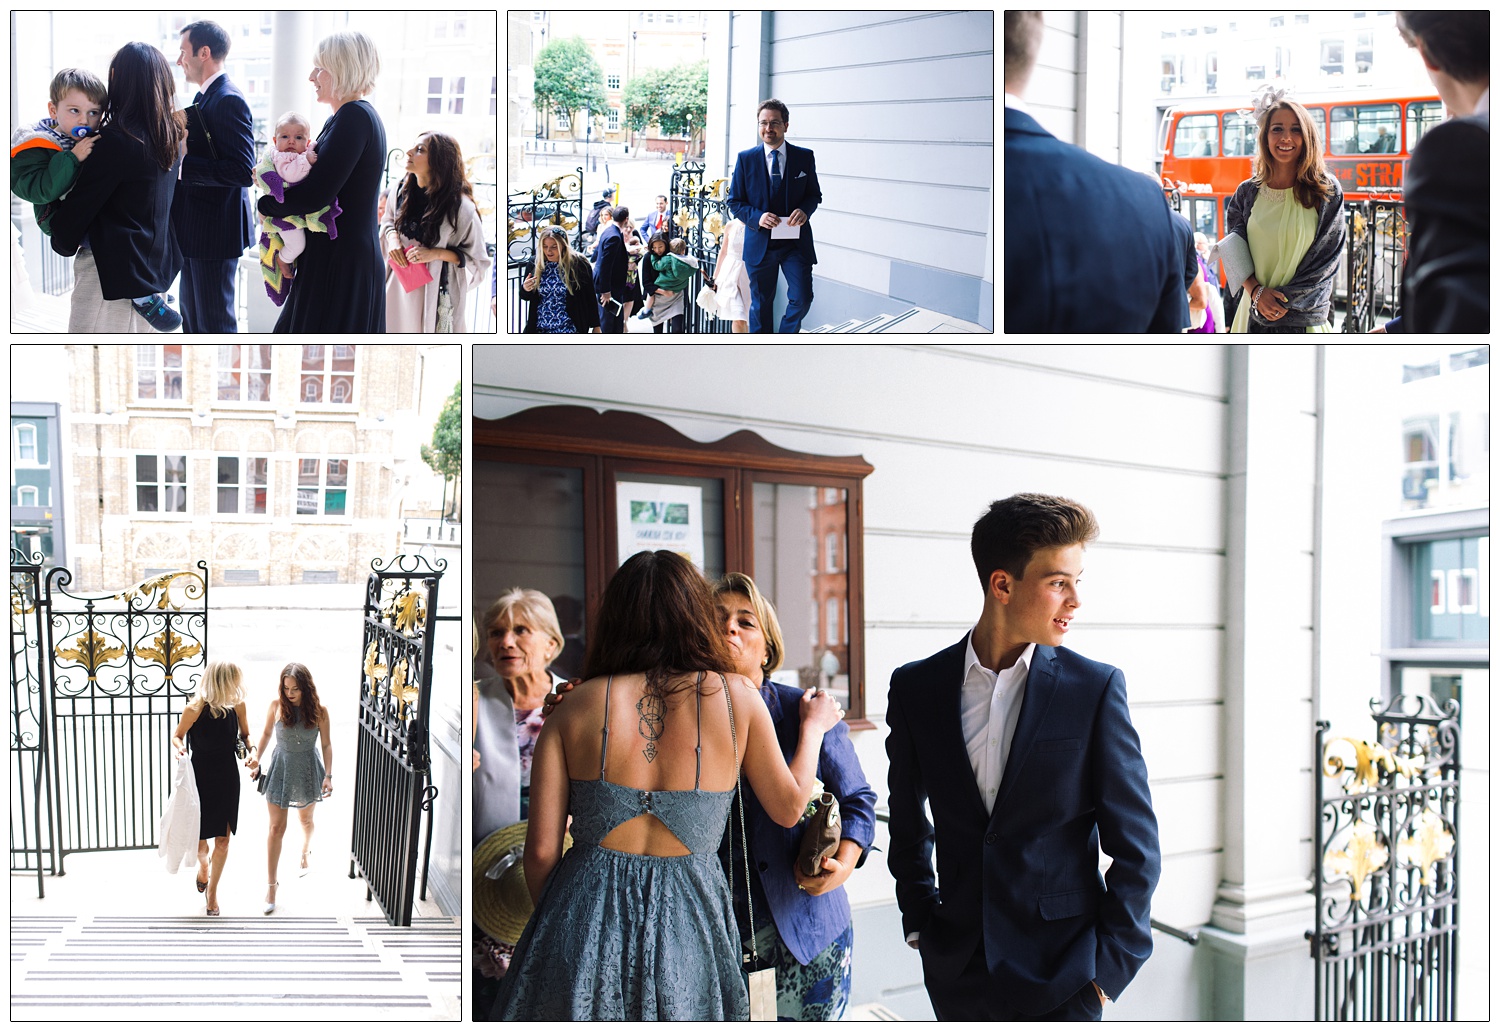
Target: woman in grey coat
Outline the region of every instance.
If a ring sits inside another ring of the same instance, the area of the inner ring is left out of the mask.
[[[481,221],[457,141],[442,133],[424,133],[407,153],[406,176],[391,188],[380,227],[381,244],[391,263],[403,268],[425,263],[432,280],[408,293],[388,263],[385,289],[386,332],[467,332],[467,291],[482,287],[483,273],[491,267]]]

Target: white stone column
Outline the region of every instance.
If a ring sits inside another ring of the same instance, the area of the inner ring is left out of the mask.
[[[332,110],[323,104],[320,110],[312,110],[315,106],[313,85],[308,78],[313,66],[313,54],[318,41],[314,29],[312,13],[303,11],[278,11],[274,17],[271,89],[272,93],[271,125],[267,127],[269,136],[274,136],[274,120],[285,112],[295,110],[315,123],[310,127],[315,135]]]
[[[1312,1017],[1313,966],[1304,932],[1312,928],[1311,866],[1314,661],[1314,554],[1317,484],[1318,356],[1313,345],[1230,347],[1230,420],[1227,498],[1227,582],[1225,676],[1224,868],[1210,923],[1200,939],[1212,958],[1212,1019],[1284,1020]]]

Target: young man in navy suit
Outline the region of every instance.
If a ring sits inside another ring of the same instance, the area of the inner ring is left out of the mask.
[[[738,154],[728,199],[729,210],[746,226],[742,256],[751,282],[751,304],[748,321],[750,333],[770,333],[779,270],[784,270],[787,281],[788,305],[777,333],[797,333],[812,301],[812,266],[817,262],[810,219],[821,201],[813,150],[786,143],[784,135],[789,126],[789,109],[777,99],[767,99],[756,112],[761,143]],[[783,222],[789,227],[800,227],[795,237],[772,238],[771,230]]]
[[[1131,724],[1122,672],[1060,647],[1077,612],[1085,546],[1099,533],[1090,510],[1065,498],[1021,493],[994,503],[973,529],[971,547],[984,594],[983,612],[970,635],[932,657],[902,666],[892,676],[888,707],[890,867],[908,944],[920,951],[929,998],[940,1020],[1100,1019],[1105,1001],[1119,996],[1153,950],[1148,907],[1161,870],[1157,831],[1138,737]],[[1106,878],[1098,873],[1100,848],[1113,859]]]
[[[233,287],[236,262],[255,237],[255,225],[248,193],[255,161],[251,113],[244,96],[221,71],[231,42],[226,31],[213,21],[197,21],[182,28],[178,64],[183,68],[187,82],[201,86],[188,113],[188,136],[180,181],[172,199],[171,220],[183,257],[181,286],[183,333],[237,332]]]

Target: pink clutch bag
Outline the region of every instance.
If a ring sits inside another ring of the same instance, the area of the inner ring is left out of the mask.
[[[396,264],[394,260],[388,256],[387,263],[395,272],[405,292],[409,293],[431,282],[433,278],[426,263],[410,263],[404,268]]]

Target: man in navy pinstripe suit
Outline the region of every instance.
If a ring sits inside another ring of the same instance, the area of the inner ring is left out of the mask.
[[[221,71],[230,44],[227,32],[213,21],[195,21],[182,29],[179,63],[188,81],[201,87],[187,113],[189,134],[181,174],[172,202],[171,219],[184,260],[181,282],[183,326],[184,333],[237,332],[234,304],[234,275],[236,262],[255,237],[251,204],[248,193],[255,161],[251,113],[244,97]]]

